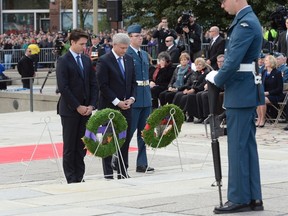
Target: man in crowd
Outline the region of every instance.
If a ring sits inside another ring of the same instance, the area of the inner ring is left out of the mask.
[[[188,17],[189,15],[188,23],[185,19],[184,21],[183,18],[187,16],[186,15],[183,17],[183,14],[180,18],[179,16],[177,24],[175,31],[179,34],[184,34],[184,39],[185,45],[189,46],[187,51],[190,51],[190,54],[192,62],[197,58],[201,56],[201,42],[202,30],[200,25],[196,23],[196,18],[195,18],[193,13],[189,11]]]
[[[23,87],[24,88],[30,89],[30,80],[31,80],[32,83],[34,79],[28,79],[29,76],[30,78],[35,76],[33,61],[31,57],[31,51],[28,47],[25,52],[25,54],[20,60],[18,63],[17,68],[20,75],[21,75]]]
[[[257,106],[264,103],[264,93],[262,88],[260,82],[255,82],[255,65],[254,61],[257,61],[261,50],[262,40],[262,31],[260,23],[253,11],[250,5],[248,5],[247,0],[222,0],[221,7],[231,15],[236,15],[228,30],[227,43],[224,64],[219,71],[212,71],[205,77],[209,82],[213,83],[218,87],[225,87],[224,106],[226,109],[226,117],[228,137],[228,187],[227,196],[228,200],[223,206],[215,207],[214,213],[219,214],[233,213],[247,211],[259,211],[264,209],[262,199],[260,176],[259,162],[256,139],[255,112]]]
[[[156,32],[155,30],[152,36],[153,38],[157,38],[158,40],[158,55],[161,52],[166,50],[167,48],[165,42],[165,40],[167,36],[171,36],[176,39],[177,38],[177,34],[176,34],[175,30],[171,29],[169,29],[168,24],[168,19],[166,17],[162,17],[161,21],[158,25]]]
[[[288,56],[288,16],[285,21],[286,28],[287,29],[279,34],[278,43],[278,52],[282,53],[287,56]]]
[[[166,36],[165,43],[167,48],[166,52],[167,51],[171,57],[171,62],[174,64],[178,65],[179,63],[179,58],[180,54],[179,50],[176,45],[173,37],[172,36],[168,36],[167,38]]]
[[[209,44],[207,60],[206,59],[206,63],[210,65],[214,70],[218,70],[219,69],[217,63],[217,56],[224,53],[225,45],[225,40],[219,34],[219,28],[216,26],[212,26],[209,31],[209,35],[211,39]]]

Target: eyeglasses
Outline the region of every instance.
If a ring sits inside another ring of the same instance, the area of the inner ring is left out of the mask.
[[[223,4],[227,1],[225,0],[220,0],[220,3]]]
[[[167,40],[164,42],[171,42],[173,40]]]
[[[215,32],[215,30],[209,30],[209,32]]]

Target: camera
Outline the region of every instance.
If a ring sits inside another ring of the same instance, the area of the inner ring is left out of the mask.
[[[54,45],[55,54],[59,56],[60,54],[61,56],[61,52],[63,48],[65,41],[65,33],[59,32],[58,31],[58,36],[56,40],[55,41],[55,47]]]
[[[280,31],[280,32],[286,30],[285,21],[288,17],[288,11],[286,7],[281,5],[277,7],[276,11],[271,14],[270,17],[269,17],[272,22],[272,28],[273,28]]]
[[[190,21],[190,17],[193,16],[192,10],[188,10],[190,11],[186,11],[182,12],[181,18],[180,25],[182,28],[185,27],[187,27],[189,25]]]

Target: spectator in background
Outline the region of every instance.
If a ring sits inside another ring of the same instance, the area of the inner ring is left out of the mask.
[[[12,40],[10,38],[6,38],[4,44],[3,48],[4,54],[4,65],[6,70],[10,69],[11,68],[12,54],[12,47],[13,49]]]
[[[168,90],[163,91],[159,96],[161,106],[164,106],[166,103],[171,104],[175,95],[178,93],[176,92],[182,91],[186,88],[188,84],[187,84],[189,79],[192,74],[192,70],[189,64],[190,60],[190,56],[188,53],[184,52],[179,56],[180,61],[180,65],[175,69],[172,77],[168,86]]]
[[[285,21],[286,29],[286,31],[284,31],[279,34],[278,43],[278,52],[282,53],[287,56],[288,56],[288,16]]]
[[[31,42],[29,46],[28,44],[28,49],[31,50],[31,57],[33,61],[34,69],[35,72],[37,72],[37,70],[39,58],[40,49],[38,45],[35,40],[36,39],[31,39],[30,42]]]
[[[168,36],[167,38],[166,36],[165,42],[167,49],[166,51],[168,52],[171,58],[171,62],[174,64],[178,65],[179,63],[179,58],[180,54],[179,50],[175,44],[174,39],[172,36]]]
[[[267,55],[265,58],[265,69],[262,75],[262,80],[264,88],[265,100],[265,104],[257,107],[257,111],[258,119],[257,117],[256,127],[264,127],[266,120],[265,118],[267,109],[267,104],[269,104],[273,103],[274,104],[283,101],[284,97],[283,90],[283,81],[281,73],[276,69],[277,63],[277,61],[275,57],[271,55]]]
[[[157,41],[156,39],[152,37],[152,33],[153,32],[149,31],[146,36],[147,44],[147,51],[150,56],[154,59],[158,58],[157,57]]]
[[[166,50],[167,48],[165,42],[165,40],[167,36],[171,36],[175,39],[177,38],[177,34],[176,34],[175,30],[171,29],[169,29],[168,24],[168,19],[166,17],[162,17],[161,21],[158,25],[156,32],[155,30],[152,36],[153,38],[157,38],[158,40],[158,55],[161,52]]]
[[[211,66],[214,70],[218,70],[219,69],[217,63],[217,56],[221,55],[219,54],[224,54],[225,44],[225,40],[219,34],[219,28],[216,26],[212,26],[209,31],[209,35],[211,39],[208,50],[206,63]]]
[[[195,18],[193,13],[191,12],[189,12],[189,19],[187,24],[185,20],[184,24],[182,18],[183,18],[183,14],[180,18],[179,16],[176,28],[176,32],[180,34],[184,34],[185,35],[184,39],[186,44],[188,44],[189,45],[191,60],[193,63],[195,59],[201,56],[201,45],[202,29],[200,25],[196,23],[196,18]]]
[[[24,79],[30,77],[34,77],[35,75],[34,67],[33,65],[33,61],[31,57],[31,49],[29,48],[27,48],[25,52],[25,54],[20,60],[18,63],[17,67],[18,71],[21,76],[21,78],[25,78],[21,80],[24,88],[30,89],[30,79]],[[32,82],[34,81],[32,78]]]
[[[1,64],[0,65],[0,90],[6,90],[7,88],[7,83],[3,80],[7,80],[8,78],[3,72],[5,71],[5,67]]]
[[[279,53],[274,53],[274,57],[276,58],[277,62],[277,70],[282,73],[283,81],[284,83],[288,83],[288,67],[286,63],[287,59],[288,58],[283,55],[285,54]]]
[[[258,60],[259,74],[262,74],[265,68],[264,59],[265,61],[265,54],[261,52],[259,57]]]
[[[160,52],[158,56],[158,60],[159,62],[155,70],[152,74],[149,75],[149,79],[150,83],[149,83],[151,91],[152,99],[152,107],[153,109],[158,108],[159,104],[158,100],[160,93],[168,89],[168,85],[170,81],[173,74],[174,68],[172,65],[170,55],[166,52]]]

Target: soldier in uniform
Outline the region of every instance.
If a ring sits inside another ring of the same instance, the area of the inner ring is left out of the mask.
[[[141,26],[137,24],[128,27],[127,32],[130,38],[130,45],[128,48],[126,53],[132,56],[134,61],[136,75],[137,87],[137,91],[135,103],[132,106],[132,116],[131,131],[130,135],[132,135],[126,139],[131,139],[136,129],[137,129],[137,133],[138,151],[136,166],[136,172],[154,171],[154,168],[148,166],[146,151],[146,146],[141,135],[141,131],[144,129],[147,119],[150,114],[152,109],[151,94],[149,83],[149,60],[147,52],[140,49],[143,39],[141,32]]]
[[[91,36],[91,38],[92,46],[90,47],[89,54],[90,58],[92,61],[94,67],[96,67],[96,64],[99,57],[105,53],[102,52],[101,54],[101,49],[100,40],[99,36],[98,36],[94,34],[94,35]]]
[[[262,200],[259,163],[256,140],[255,137],[256,130],[255,123],[255,111],[257,106],[264,103],[264,97],[263,86],[261,86],[261,80],[257,80],[258,77],[256,72],[255,62],[258,58],[261,50],[262,38],[261,26],[250,5],[248,5],[247,0],[221,0],[221,7],[231,15],[236,15],[228,31],[224,65],[219,71],[212,71],[207,75],[206,79],[217,86],[225,88],[224,105],[226,109],[227,120],[228,144],[228,161],[229,165],[228,176],[228,189],[227,196],[228,200],[223,206],[215,207],[214,213],[219,214],[231,213],[247,211],[259,211],[264,209]]]

